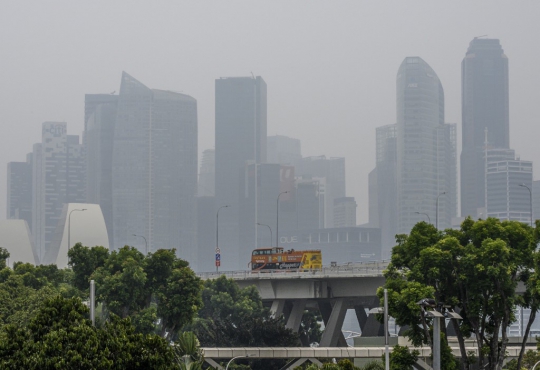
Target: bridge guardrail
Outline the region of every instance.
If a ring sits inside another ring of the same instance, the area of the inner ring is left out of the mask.
[[[388,264],[380,264],[368,265],[368,262],[364,265],[359,264],[353,265],[328,266],[321,269],[306,270],[302,269],[292,270],[267,270],[253,271],[249,270],[233,271],[211,272],[205,272],[196,274],[203,279],[216,279],[223,275],[229,278],[242,280],[249,279],[288,279],[296,277],[301,278],[328,277],[351,276],[351,275],[360,276],[382,276],[383,272],[386,268]]]

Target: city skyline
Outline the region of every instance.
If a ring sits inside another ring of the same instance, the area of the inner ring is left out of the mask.
[[[59,6],[35,3],[33,13],[24,4],[10,4],[2,15],[4,34],[12,35],[1,40],[5,56],[2,77],[0,120],[12,130],[0,144],[0,160],[4,163],[23,160],[28,146],[39,140],[39,125],[46,120],[68,122],[69,134],[81,135],[83,127],[84,94],[118,91],[117,75],[124,69],[149,85],[187,93],[198,100],[200,129],[199,152],[213,147],[213,80],[221,76],[262,75],[269,84],[269,135],[279,134],[301,139],[303,155],[310,156],[346,157],[348,195],[354,196],[358,203],[358,223],[367,221],[367,176],[375,162],[373,132],[377,126],[394,123],[394,73],[405,55],[420,55],[436,70],[446,90],[446,121],[458,123],[458,137],[461,138],[461,62],[471,39],[484,34],[500,40],[510,60],[510,145],[522,157],[533,161],[538,173],[540,152],[528,130],[534,130],[536,118],[533,110],[540,97],[535,88],[540,82],[535,70],[540,58],[534,46],[536,23],[534,16],[540,8],[536,3],[517,5],[496,1],[489,6],[462,1],[444,5],[420,1],[413,4],[374,4],[345,2],[333,4],[299,2],[295,4],[217,4],[209,9],[197,4],[151,6],[134,3],[126,13],[124,5],[103,3],[98,7],[83,4]],[[5,196],[1,197],[0,209],[5,216]],[[148,27],[141,29],[135,19],[143,20]],[[2,171],[0,182],[5,184],[6,173]]]

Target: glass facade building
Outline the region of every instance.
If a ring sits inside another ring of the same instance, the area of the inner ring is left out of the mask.
[[[485,207],[484,160],[485,131],[487,128],[487,140],[492,147],[509,149],[509,94],[508,59],[503,50],[498,39],[475,38],[471,42],[462,63],[462,129],[461,176],[461,215],[477,217],[477,209]]]
[[[456,148],[455,125],[444,123],[444,93],[441,82],[434,71],[425,61],[418,57],[408,57],[402,62],[397,75],[397,109],[396,142],[397,173],[396,177],[397,199],[397,233],[408,233],[417,222],[426,220],[422,213],[430,215],[432,222],[436,220],[437,199],[439,196],[438,209],[438,226],[442,229],[451,227],[451,219],[455,216],[457,207]]]
[[[179,256],[191,262],[196,259],[196,222],[197,162],[197,101],[190,96],[174,92],[151,89],[124,72],[119,93],[114,134],[112,170],[113,228],[113,248],[117,249],[127,244],[136,246],[141,252],[146,250],[145,240],[132,234],[144,236],[148,245],[148,251],[153,252],[159,249],[175,249]]]
[[[240,77],[222,78],[215,80],[215,185],[216,209],[224,205],[231,206],[220,213],[219,224],[219,244],[224,256],[226,250],[237,257],[239,251],[240,181],[244,173],[246,163],[266,163],[267,117],[267,87],[265,82],[259,75],[257,77]],[[227,270],[241,268],[246,268],[245,264],[239,264],[238,259],[222,261],[222,269]],[[257,218],[252,219],[255,228]]]

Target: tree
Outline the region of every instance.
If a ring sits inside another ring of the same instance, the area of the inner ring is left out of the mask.
[[[87,291],[89,289],[90,277],[96,269],[103,266],[109,255],[109,249],[99,246],[91,248],[85,247],[79,242],[68,251],[69,265],[74,271],[73,285],[77,288],[83,291]]]
[[[15,325],[7,325],[0,333],[0,368],[49,369],[135,369],[178,369],[171,346],[160,336],[136,334],[129,320],[124,320],[114,317],[101,328],[94,328],[88,318],[88,308],[77,298],[68,299],[58,296],[46,301],[27,327],[19,327]]]
[[[182,370],[201,370],[204,362],[204,357],[201,349],[200,344],[197,338],[193,332],[183,332],[178,338],[175,344],[175,354],[178,362]]]
[[[405,346],[395,345],[390,355],[390,370],[413,370],[414,365],[418,359],[419,352],[416,350],[411,351]]]
[[[191,327],[204,347],[269,347],[276,346],[283,347],[300,345],[298,335],[291,330],[285,328],[282,317],[276,318],[272,317],[268,309],[263,307],[261,299],[256,288],[252,286],[240,289],[234,280],[222,276],[218,279],[205,281],[202,297],[203,301],[203,307],[199,312],[199,317]],[[282,360],[250,360],[241,359],[235,362],[241,364],[250,363],[252,369],[280,368],[286,363]]]
[[[516,287],[523,274],[531,269],[536,241],[529,226],[518,222],[493,219],[474,221],[469,218],[463,222],[460,230],[448,230],[441,232],[425,222],[417,223],[409,235],[399,235],[392,253],[392,260],[385,274],[386,280],[385,286],[389,291],[389,311],[399,325],[410,327],[406,333],[415,345],[431,343],[430,320],[421,318],[420,309],[416,302],[423,298],[433,298],[439,310],[458,310],[463,318],[462,322],[452,321],[460,346],[463,368],[468,360],[463,338],[474,335],[477,339],[480,366],[488,366],[487,369],[501,369],[505,354],[507,329],[514,320],[513,311],[516,305]],[[443,368],[451,370],[454,366],[453,361],[444,361]],[[377,293],[382,298],[382,288]],[[446,333],[443,325],[443,338]]]

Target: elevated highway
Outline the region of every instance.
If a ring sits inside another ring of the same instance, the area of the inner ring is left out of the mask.
[[[298,332],[303,313],[306,308],[319,308],[325,324],[325,328],[320,345],[326,347],[346,346],[346,342],[341,330],[347,309],[354,309],[361,329],[364,335],[374,336],[383,335],[382,327],[373,316],[368,317],[365,309],[379,306],[379,300],[376,295],[376,290],[384,284],[383,271],[388,267],[388,260],[362,263],[352,263],[344,265],[325,267],[319,270],[310,270],[286,271],[280,270],[254,271],[211,272],[198,274],[203,279],[214,279],[224,275],[235,280],[240,287],[255,286],[264,302],[271,307],[271,312],[277,316],[284,315],[287,327]]]

